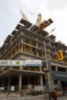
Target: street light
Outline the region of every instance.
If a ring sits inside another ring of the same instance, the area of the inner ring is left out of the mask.
[[[45,57],[46,65],[46,69],[49,70],[49,68],[47,56],[46,44],[44,40],[44,47]],[[49,100],[51,100],[50,93],[50,78],[49,80],[50,74],[48,70],[47,75],[48,81],[47,79],[48,88],[49,96]],[[55,30],[55,28],[53,28],[49,33],[49,34]],[[48,35],[44,38],[46,39],[49,35]],[[50,39],[49,37],[49,41],[50,43]]]
[[[54,28],[49,32],[47,33],[49,33],[48,36],[47,34],[45,38],[47,38],[48,37],[50,33],[56,30],[56,28]]]

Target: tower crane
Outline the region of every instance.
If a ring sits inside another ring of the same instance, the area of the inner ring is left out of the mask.
[[[24,13],[24,12],[20,10],[20,12],[24,20],[29,21],[28,19]]]
[[[39,13],[36,21],[36,25],[39,27],[40,27],[42,18],[42,15],[40,14]]]
[[[42,29],[44,29],[53,23],[53,21],[50,17],[49,19],[42,22],[41,23],[42,15],[40,14],[39,13],[36,21],[36,25]]]
[[[53,23],[53,21],[50,17],[49,19],[42,22],[41,23],[42,17],[41,13],[40,15],[39,13],[36,21],[36,24],[35,25],[42,29],[44,29]],[[20,10],[22,16],[24,20],[25,20],[29,22],[28,18],[26,16],[23,11]]]

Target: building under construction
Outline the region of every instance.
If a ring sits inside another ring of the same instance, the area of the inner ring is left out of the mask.
[[[54,89],[56,88],[60,94],[67,91],[67,51],[67,46],[66,46],[60,42],[56,42],[56,37],[53,35],[49,35],[49,33],[43,30],[44,27],[42,22],[41,27],[34,25],[28,21],[21,19],[19,23],[16,27],[11,34],[12,35],[8,35],[8,36],[4,42],[3,46],[0,49],[0,60],[31,60],[43,60],[41,61],[46,62],[45,50],[46,48],[47,62],[50,62],[49,69],[49,76],[47,80],[49,80],[50,90]],[[15,89],[13,91],[17,92],[22,90],[26,92],[30,92],[33,85],[34,91],[43,91],[44,89],[45,82],[44,79],[45,78],[44,69],[45,68],[47,67],[44,62],[43,66],[37,66],[32,67],[30,66],[26,67],[22,66],[23,67],[18,66],[10,67],[0,67],[0,89],[3,89],[4,91],[8,91],[8,88],[10,92],[11,92],[11,88]],[[64,57],[63,61],[58,61],[57,51],[62,50],[63,52]],[[52,23],[52,21],[50,18],[49,21],[50,23],[46,24],[48,22],[45,22],[45,23],[45,27]],[[44,45],[45,42],[45,47]]]

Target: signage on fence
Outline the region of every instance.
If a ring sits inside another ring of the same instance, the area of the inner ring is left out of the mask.
[[[15,91],[15,86],[11,86],[11,91]]]
[[[25,60],[24,65],[25,66],[42,66],[42,61],[40,60]]]
[[[40,60],[0,60],[0,66],[33,66],[31,67],[38,66],[42,66],[42,61]]]

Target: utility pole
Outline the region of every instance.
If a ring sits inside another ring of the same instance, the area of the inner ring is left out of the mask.
[[[49,100],[51,100],[50,93],[50,81],[49,76],[50,78],[50,73],[51,72],[46,72],[47,76],[47,82],[46,80],[47,84],[47,88],[49,97]],[[44,44],[45,56],[46,67],[47,69],[46,70],[48,71],[49,70],[49,66],[48,63],[49,63],[47,59],[47,55],[45,41]]]
[[[51,100],[50,91],[50,69],[49,71],[50,62],[48,60],[47,55],[46,44],[44,40],[44,47],[45,57],[46,67],[48,72],[46,72],[47,74],[47,85],[49,97],[49,100]],[[56,28],[52,29],[49,33],[49,34],[55,30],[55,29]],[[45,38],[47,38],[49,36],[47,35]],[[50,36],[49,38],[49,43],[50,41]]]

